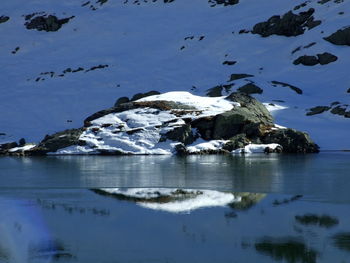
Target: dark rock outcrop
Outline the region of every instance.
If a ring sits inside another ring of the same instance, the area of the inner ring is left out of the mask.
[[[297,65],[301,64],[307,66],[313,66],[319,64],[324,65],[337,61],[337,56],[327,52],[325,52],[321,54],[317,54],[316,56],[311,56],[305,55],[301,56],[295,60],[294,60],[293,64]]]
[[[218,97],[222,96],[222,93],[224,89],[227,93],[231,91],[231,90],[234,85],[235,84],[227,84],[225,85],[219,85],[212,88],[208,89],[206,95],[210,97]]]
[[[295,60],[293,62],[294,65],[298,65],[301,64],[307,66],[313,66],[319,64],[318,58],[316,56],[312,56],[304,55],[302,56],[301,56]]]
[[[243,74],[231,74],[230,80],[228,81],[232,81],[245,78],[254,77],[254,75],[242,73]]]
[[[0,24],[3,23],[7,22],[10,18],[11,17],[5,16],[0,16]]]
[[[337,30],[337,31],[329,36],[324,38],[326,40],[333,44],[338,45],[345,45],[350,46],[350,26],[345,28]]]
[[[271,81],[272,84],[275,88],[278,85],[285,87],[287,87],[291,89],[297,93],[297,94],[301,94],[304,92],[301,89],[295,86],[284,82],[276,81]]]
[[[243,86],[237,89],[240,93],[241,92],[248,94],[262,94],[263,92],[263,90],[259,87],[253,83],[248,83]]]
[[[283,152],[288,153],[315,153],[319,152],[319,146],[313,142],[307,133],[299,131],[292,129],[279,129],[277,130],[273,130],[265,135],[262,139],[263,142],[268,144],[271,143],[276,143],[280,144],[283,148]]]
[[[68,23],[70,19],[74,18],[74,16],[67,18],[59,19],[55,16],[54,15],[50,15],[46,16],[47,15],[43,15],[41,16],[37,16],[25,23],[26,28],[30,30],[31,29],[35,29],[39,31],[43,31],[52,32],[58,31],[62,26],[63,24]]]
[[[257,24],[253,27],[252,33],[261,35],[263,37],[267,37],[271,35],[280,35],[289,37],[293,36],[297,36],[303,34],[306,28],[311,29],[321,24],[321,21],[315,21],[313,15],[315,10],[311,7],[308,11],[299,13],[300,14],[294,14],[291,10],[282,16],[275,15],[269,18],[266,22],[262,22]]]
[[[10,142],[6,143],[0,144],[0,155],[2,155],[7,153],[9,149],[16,147],[18,147],[18,146],[17,142]]]
[[[78,129],[73,129],[67,130],[53,134],[54,135],[47,135],[40,143],[40,144],[28,151],[27,154],[32,155],[41,155],[45,154],[49,152],[54,152],[60,149],[74,145],[84,145],[84,142],[79,141],[80,136],[84,130],[84,128],[80,128]]]
[[[135,101],[145,97],[147,97],[155,95],[159,95],[161,93],[157,91],[148,91],[150,92],[142,93],[138,93],[134,95],[131,99],[131,101]]]
[[[320,114],[331,109],[331,107],[325,106],[317,106],[312,108],[311,109],[310,107],[309,112],[306,113],[307,116],[310,116]]]
[[[171,131],[170,131],[165,134],[163,134],[160,140],[160,141],[164,141],[168,139],[174,141],[180,142],[184,144],[184,145],[188,145],[194,142],[197,138],[192,132],[191,125],[187,124],[185,124],[181,126],[176,128]]]
[[[239,0],[209,0],[209,3],[217,4],[226,6],[238,4],[239,2]]]

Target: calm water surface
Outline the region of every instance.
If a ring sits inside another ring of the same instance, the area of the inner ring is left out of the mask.
[[[261,155],[239,156],[192,156],[185,158],[164,156],[114,157],[87,157],[83,156],[34,158],[0,158],[0,262],[204,262],[350,262],[350,153],[322,153],[315,155]],[[111,188],[154,187],[208,189],[249,197],[244,201],[218,207],[209,207],[178,213],[146,208],[134,200],[102,195],[92,190],[104,187]]]

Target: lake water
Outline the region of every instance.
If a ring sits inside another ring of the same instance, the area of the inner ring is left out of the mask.
[[[350,262],[350,154],[338,152],[306,155],[290,155],[198,156],[181,157],[167,156],[144,156],[126,157],[70,156],[19,158],[1,157],[0,165],[0,262],[99,262],[103,263],[122,262],[303,262]],[[151,196],[170,191],[171,197],[141,198],[144,191]],[[118,187],[120,192],[112,192]],[[140,195],[127,195],[132,192]]]

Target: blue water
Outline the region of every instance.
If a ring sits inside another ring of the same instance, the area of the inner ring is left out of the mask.
[[[150,262],[323,262],[350,262],[350,187],[350,153],[322,153],[314,155],[262,155],[240,156],[191,156],[187,158],[156,156],[122,157],[62,157],[18,158],[0,157],[0,262]],[[234,193],[238,195],[242,192],[261,193],[255,202],[244,207],[230,206],[204,208],[184,213],[173,213],[145,208],[134,202],[97,194],[90,189],[102,187],[163,187],[209,189]],[[335,224],[325,225],[313,222],[308,224],[299,222],[296,217],[308,214],[331,217]]]

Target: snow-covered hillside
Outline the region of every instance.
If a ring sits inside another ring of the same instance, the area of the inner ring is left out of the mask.
[[[350,25],[350,1],[346,0],[297,0],[242,0],[238,1],[196,0],[153,1],[149,0],[107,0],[39,1],[3,0],[0,4],[0,68],[0,142],[17,140],[23,137],[28,141],[38,142],[46,135],[66,129],[81,127],[84,119],[96,111],[113,106],[117,98],[124,96],[131,97],[136,93],[154,90],[161,92],[170,91],[189,91],[196,95],[204,95],[214,86],[225,95],[251,82],[261,89],[255,96],[259,101],[280,105],[279,110],[272,112],[278,124],[308,132],[322,150],[337,149],[350,149],[349,132],[350,124],[350,78],[350,45],[335,45],[324,39],[338,30]],[[274,15],[282,16],[292,10],[294,14],[309,11],[313,18],[302,26],[303,32],[295,36],[273,35],[266,37],[250,32],[256,24],[266,21]],[[38,17],[56,16],[50,18],[53,25],[49,32],[35,29],[35,22],[40,23]],[[311,66],[292,64],[303,55],[316,56],[308,59],[319,64]],[[325,52],[332,54],[336,59],[330,60],[325,65],[317,56]],[[250,74],[240,79],[231,74]],[[313,111],[308,110],[317,106],[327,106]]]

